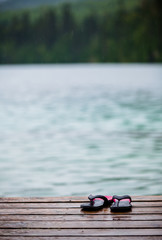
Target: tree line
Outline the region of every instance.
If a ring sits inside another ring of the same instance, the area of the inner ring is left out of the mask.
[[[59,14],[56,8],[49,8],[42,12],[37,19],[32,20],[29,10],[19,16],[15,14],[9,19],[0,19],[0,64],[17,63],[50,63],[93,62],[162,62],[162,16],[161,12],[162,8],[162,0],[142,0],[140,6],[130,11],[126,11],[123,2],[120,0],[120,4],[117,12],[108,14],[106,10],[101,14],[91,12],[83,17],[80,21],[72,10],[71,5],[65,4]]]

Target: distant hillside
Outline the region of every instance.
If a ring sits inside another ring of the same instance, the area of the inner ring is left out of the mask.
[[[116,13],[123,5],[124,11],[131,11],[140,6],[141,4],[141,0],[27,0],[29,1],[23,0],[0,0],[0,22],[4,21],[9,20],[15,16],[22,16],[26,11],[30,15],[30,19],[34,20],[40,17],[40,15],[44,14],[45,11],[49,9],[57,10],[57,13],[60,13],[62,10],[62,6],[67,3],[69,3],[72,11],[77,20],[81,20],[85,18],[87,16],[92,13],[95,14],[102,16],[104,12],[113,14]]]
[[[63,4],[64,3],[71,3],[74,9],[75,10],[80,12],[80,11],[84,10],[84,12],[86,12],[90,10],[90,9],[98,12],[99,11],[105,10],[104,11],[108,8],[109,12],[116,10],[116,8],[121,2],[125,4],[126,9],[131,9],[135,7],[139,4],[141,0],[0,0],[0,11],[6,12],[7,11],[12,11],[24,9],[28,9],[39,8],[43,6],[58,6]]]
[[[0,9],[1,11],[14,10],[19,9],[30,8],[43,6],[47,5],[45,6],[60,4],[68,2],[71,3],[81,1],[86,1],[84,0],[0,0]]]
[[[161,13],[162,5],[162,0],[70,0],[54,0],[56,1],[48,0],[31,0],[26,1],[21,0],[22,7],[17,10],[18,5],[15,5],[15,10],[10,4],[10,10],[1,11],[0,16],[0,64],[35,63],[50,63],[109,62],[162,62],[162,36],[161,29],[162,17]],[[20,0],[15,0],[14,3],[19,2]],[[9,0],[8,4],[14,1]],[[51,3],[56,5],[46,5]],[[24,7],[28,4],[28,8]],[[68,2],[71,4],[66,4]]]

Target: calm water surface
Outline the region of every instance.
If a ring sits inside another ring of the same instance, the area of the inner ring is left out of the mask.
[[[73,195],[87,195],[91,193],[110,194],[129,194],[133,195],[162,194],[162,65],[130,65],[86,64],[84,65],[44,65],[0,66],[0,73],[0,196],[50,196]]]

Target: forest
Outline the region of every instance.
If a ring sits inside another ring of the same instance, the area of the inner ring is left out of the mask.
[[[82,13],[83,16],[77,15],[77,10],[72,9],[72,4],[63,4],[61,8],[53,7],[39,8],[37,17],[33,17],[30,10],[21,11],[7,12],[4,14],[0,14],[0,64],[38,63],[65,63],[110,62],[122,63],[131,62],[153,63],[162,61],[162,0],[141,0],[139,5],[129,10],[126,8],[124,0],[118,0],[118,8],[113,12],[105,8],[102,12],[90,10],[86,14]]]

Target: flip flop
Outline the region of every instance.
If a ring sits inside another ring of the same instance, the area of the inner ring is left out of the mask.
[[[130,196],[128,195],[120,196],[114,195],[112,199],[113,203],[110,207],[111,211],[114,212],[121,212],[130,211],[132,207],[131,202],[132,201]]]
[[[96,196],[90,195],[89,194],[88,199],[91,201],[88,203],[84,203],[79,206],[83,209],[81,210],[92,211],[102,209],[104,207],[110,206],[110,205],[112,202],[112,196],[94,195]]]

